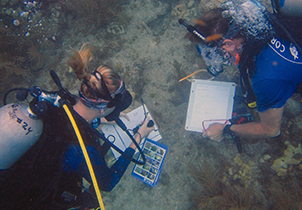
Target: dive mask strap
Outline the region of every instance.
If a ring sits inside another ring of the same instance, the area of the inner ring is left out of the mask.
[[[105,93],[105,95],[103,95],[100,91],[96,90],[94,91],[97,93],[98,97],[106,100],[112,101],[114,99],[111,96],[110,91],[109,91],[107,86],[101,74],[101,73],[96,70],[92,72],[92,73],[98,81],[101,81],[101,86]]]
[[[107,107],[110,108],[116,106],[123,97],[123,93],[125,92],[125,84],[120,77],[120,85],[119,89],[115,92],[114,96],[111,95],[109,90],[100,72],[96,71],[93,71],[92,73],[98,81],[101,81],[101,85],[102,89],[105,93],[105,94],[102,93],[98,90],[93,88],[89,85],[88,80],[84,80],[83,83],[84,84],[87,86],[89,92],[97,99],[102,99],[108,101]]]
[[[86,80],[83,80],[83,84],[88,88],[89,93],[93,95],[94,98],[98,98],[98,94],[97,94],[96,90],[91,87],[88,82],[90,81]]]

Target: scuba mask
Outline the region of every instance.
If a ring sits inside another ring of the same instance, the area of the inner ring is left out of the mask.
[[[207,38],[198,31],[194,26],[190,25],[187,21],[183,19],[179,19],[179,23],[185,27],[186,27],[188,31],[194,34],[202,40],[202,42],[197,45],[197,49],[198,51],[202,56],[205,62],[208,67],[207,69],[209,73],[213,76],[217,76],[219,74],[223,71],[222,64],[229,64],[228,57],[229,56],[225,56],[225,52],[223,50],[217,43],[213,44],[215,42],[207,43]],[[222,46],[222,41],[221,44]]]
[[[197,45],[197,49],[199,53],[200,54],[201,54],[205,62],[208,67],[207,69],[209,73],[213,76],[217,76],[221,73],[223,72],[223,65],[233,65],[233,64],[237,65],[238,63],[238,58],[237,56],[233,56],[229,53],[226,50],[222,49],[223,43],[224,40],[229,39],[234,36],[240,31],[240,27],[234,22],[233,21],[228,31],[224,37],[217,43],[209,43],[208,45],[201,43]]]
[[[233,56],[222,48],[224,39],[229,39],[234,36],[240,31],[240,27],[234,22],[236,21],[231,21],[231,25],[225,36],[221,39],[220,35],[215,36],[215,34],[211,36],[207,37],[206,37],[199,32],[194,26],[190,25],[189,24],[186,20],[180,19],[179,18],[179,23],[187,28],[188,31],[194,34],[202,40],[202,42],[197,45],[197,49],[199,53],[200,54],[201,54],[207,66],[208,66],[207,71],[213,76],[217,76],[221,73],[223,72],[223,66],[221,65],[230,65],[234,64],[236,65],[238,64],[239,56]],[[216,37],[220,39],[220,41],[216,41],[216,38],[212,39],[212,41],[208,42],[212,38],[208,39],[210,37]]]
[[[239,60],[239,55],[233,56],[221,48],[225,39],[229,39],[233,37],[239,33],[246,37],[246,42],[251,42],[259,40],[265,40],[270,37],[274,34],[273,28],[269,21],[269,18],[265,7],[261,5],[258,1],[254,0],[247,0],[240,4],[236,5],[231,1],[228,1],[222,4],[221,4],[220,8],[225,9],[222,13],[223,17],[230,19],[229,25],[230,25],[229,29],[222,39],[220,41],[208,43],[204,42],[206,38],[201,38],[202,42],[198,44],[197,49],[202,56],[206,63],[208,72],[213,76],[217,76],[223,72],[223,65],[238,64]],[[192,33],[196,34],[193,30],[197,31],[194,27],[184,23],[184,21],[178,21],[183,25]]]
[[[207,71],[213,76],[217,76],[224,71],[222,66],[223,64],[227,65],[231,64],[230,63],[227,56],[225,56],[225,54],[222,48],[218,46],[214,46],[214,47],[202,44],[198,44],[197,47],[197,49],[199,53],[203,58],[207,66],[208,66]]]

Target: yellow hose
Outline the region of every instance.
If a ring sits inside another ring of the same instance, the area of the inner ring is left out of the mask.
[[[101,210],[105,210],[100,191],[95,175],[90,159],[81,135],[79,131],[78,127],[75,121],[73,116],[70,111],[67,105],[65,104],[64,103],[63,107],[72,125],[77,137],[83,153],[85,158],[86,163],[88,167],[89,171],[92,181],[97,197]]]

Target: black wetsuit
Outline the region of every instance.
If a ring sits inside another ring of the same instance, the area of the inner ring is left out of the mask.
[[[36,144],[9,169],[0,171],[0,209],[10,210],[25,209],[67,209],[72,206],[80,206],[85,207],[82,203],[82,196],[81,189],[77,184],[81,183],[82,177],[89,181],[91,180],[81,150],[78,145],[77,139],[65,112],[61,109],[50,106],[48,113],[43,118],[43,132]],[[100,152],[100,146],[99,139],[87,124],[83,122],[78,114],[74,113],[76,121],[89,153],[99,186],[101,190],[110,191],[117,184],[124,173],[130,161],[121,156],[117,162],[110,168],[108,168],[104,159],[104,151]],[[126,153],[131,156],[135,153],[132,148],[127,148]],[[84,205],[97,205],[97,200],[94,199],[91,203]],[[61,195],[63,192],[67,192],[67,198]]]

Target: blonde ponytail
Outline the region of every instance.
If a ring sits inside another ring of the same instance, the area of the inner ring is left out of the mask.
[[[73,49],[68,59],[68,66],[69,66],[73,69],[75,73],[77,78],[80,80],[89,80],[91,76],[91,75],[88,71],[88,63],[92,60],[91,49],[87,44],[84,44],[79,51]]]
[[[79,51],[75,50],[72,50],[70,55],[68,59],[68,65],[73,69],[76,76],[79,80],[84,80],[88,81],[88,85],[94,89],[105,95],[106,91],[102,88],[101,80],[91,77],[92,75],[88,70],[88,65],[92,58],[91,48],[85,44],[84,44]],[[119,89],[120,85],[121,79],[118,73],[117,73],[110,68],[102,65],[97,68],[97,71],[102,75],[103,79],[103,80],[106,84],[107,87],[112,94],[116,92]],[[91,93],[87,87],[87,85],[84,85],[81,90],[85,95],[86,97],[90,98],[94,98],[95,96]]]

